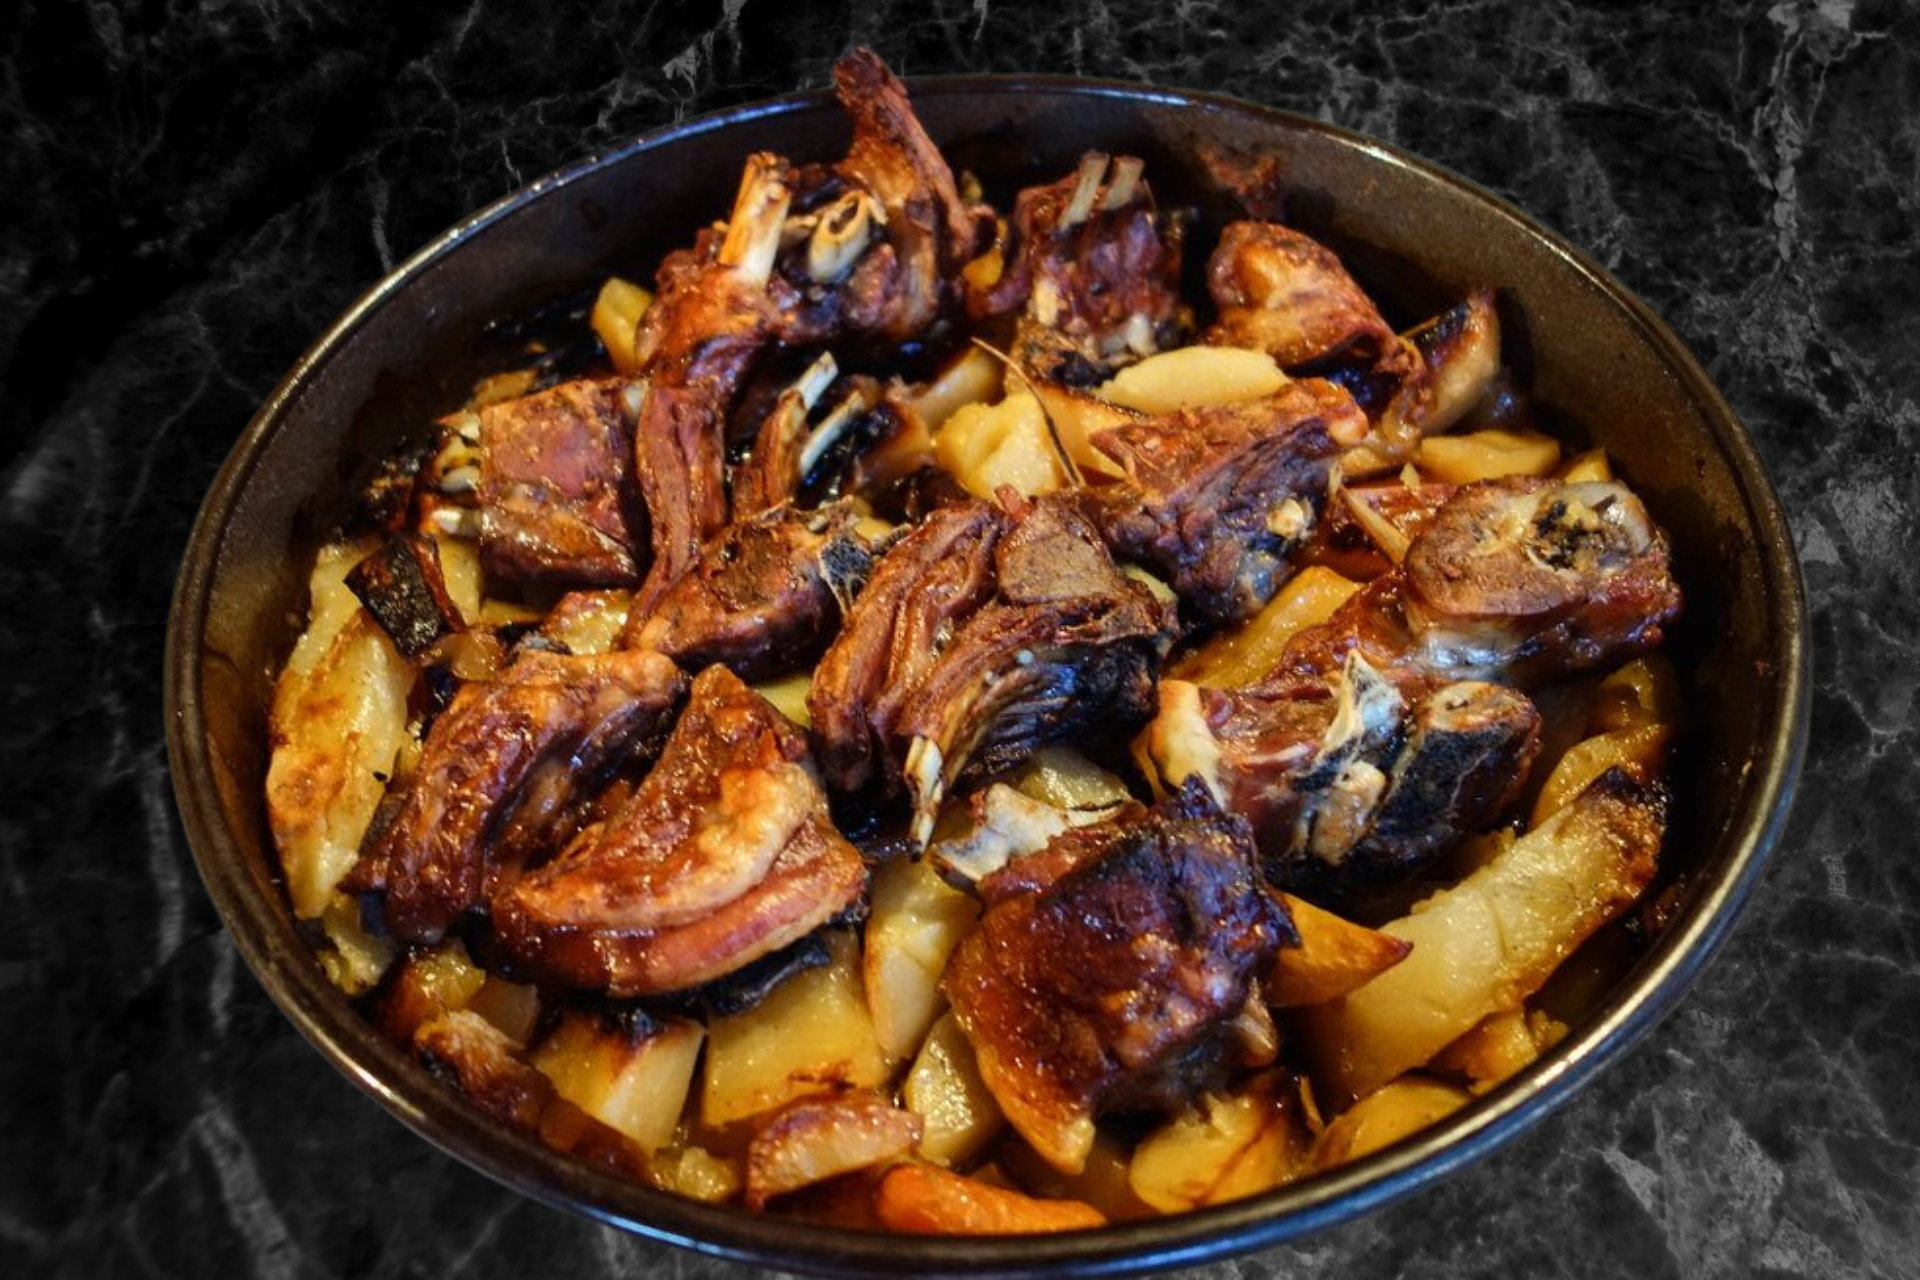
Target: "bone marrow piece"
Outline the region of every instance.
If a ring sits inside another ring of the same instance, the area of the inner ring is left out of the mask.
[[[626,804],[551,860],[505,888],[494,901],[494,922],[501,944],[530,969],[549,979],[625,997],[677,991],[711,982],[791,944],[854,905],[866,886],[865,865],[827,817],[826,798],[807,766],[806,740],[783,716],[724,667],[713,666],[695,678],[685,710],[654,767]]]

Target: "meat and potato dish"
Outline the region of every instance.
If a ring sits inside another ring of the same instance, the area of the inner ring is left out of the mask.
[[[1387,1147],[1520,1073],[1566,1035],[1662,924],[1666,757],[1681,722],[1678,684],[1661,646],[1682,605],[1663,530],[1606,456],[1545,435],[1502,357],[1499,297],[1486,287],[1398,328],[1331,249],[1281,220],[1264,196],[1224,228],[1158,200],[1140,158],[1095,154],[995,203],[928,140],[895,77],[860,49],[834,68],[853,141],[834,164],[749,156],[732,209],[639,282],[610,278],[577,325],[578,360],[521,359],[371,467],[311,565],[308,620],[276,683],[266,805],[290,900],[329,975],[381,1030],[499,1122],[645,1184],[700,1200],[880,1231],[1001,1234],[1082,1229],[1256,1195]]]

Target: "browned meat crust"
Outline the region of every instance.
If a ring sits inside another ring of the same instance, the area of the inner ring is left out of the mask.
[[[635,549],[646,520],[632,481],[631,444],[634,415],[622,382],[613,380],[572,382],[480,410],[481,461],[478,491],[482,556],[487,576],[500,582],[579,586],[628,586],[640,578]]]
[[[1018,1132],[1055,1166],[1077,1172],[1092,1140],[1092,1118],[1129,1083],[1185,1053],[1240,1012],[1254,976],[1263,971],[1281,945],[1297,941],[1283,909],[1259,887],[1250,834],[1243,820],[1220,812],[1197,783],[1134,822],[1079,828],[1054,841],[1077,852],[1070,869],[1039,892],[1022,892],[994,901],[951,959],[943,986],[977,1054],[982,1076]]]
[[[858,517],[849,506],[837,505],[816,511],[800,511],[786,505],[728,526],[703,552],[691,571],[669,588],[649,614],[630,616],[627,643],[664,652],[692,671],[719,662],[747,680],[760,680],[809,667],[821,654],[837,631],[843,610],[865,582],[873,564],[873,548],[856,528]]]
[[[362,857],[342,886],[352,893],[383,891],[386,927],[396,937],[411,944],[436,942],[456,919],[482,903],[498,841],[538,778],[564,790],[588,787],[606,765],[661,726],[685,689],[685,677],[665,656],[643,650],[581,657],[533,651],[522,654],[495,680],[464,685],[432,726],[406,793],[384,826],[370,834]],[[541,808],[549,814],[558,810],[557,795],[546,795]],[[522,852],[533,842],[523,829],[514,843]],[[564,770],[545,769],[553,761],[565,762]]]
[[[1218,624],[1247,619],[1271,598],[1289,571],[1293,552],[1305,541],[1337,451],[1358,441],[1367,429],[1366,420],[1347,392],[1320,379],[1304,379],[1262,400],[1220,407],[1183,410],[1170,417],[1127,424],[1097,433],[1093,443],[1125,469],[1125,481],[1093,490],[1092,501],[1106,538],[1117,553],[1160,572],[1201,619]]]
[[[694,681],[689,703],[655,767],[626,804],[598,827],[587,831],[554,860],[503,889],[494,899],[494,925],[503,948],[536,974],[573,985],[628,996],[685,990],[735,971],[816,929],[857,902],[865,886],[865,865],[828,820],[825,797],[806,768],[806,740],[769,704],[722,667],[710,667]]]

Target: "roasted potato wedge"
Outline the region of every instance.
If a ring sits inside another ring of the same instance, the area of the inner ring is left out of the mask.
[[[873,1091],[861,1090],[839,1095],[800,1099],[779,1112],[759,1128],[749,1144],[746,1161],[745,1202],[750,1208],[763,1208],[770,1199],[853,1171],[887,1163],[904,1155],[921,1138],[922,1122],[919,1116],[895,1107]]]
[[[1420,1075],[1409,1075],[1391,1082],[1368,1095],[1328,1123],[1313,1153],[1312,1161],[1314,1169],[1325,1170],[1379,1151],[1433,1124],[1471,1101],[1471,1095],[1455,1086]]]
[[[918,1149],[924,1159],[945,1167],[964,1165],[976,1158],[1006,1127],[1004,1115],[980,1076],[971,1044],[950,1012],[936,1021],[921,1047],[902,1089],[903,1104],[925,1121]]]
[[[1420,472],[1431,479],[1454,484],[1464,484],[1511,475],[1551,476],[1561,463],[1560,445],[1551,437],[1533,431],[1510,431],[1497,428],[1463,434],[1430,436],[1421,441],[1414,459]]]
[[[531,1062],[552,1081],[558,1095],[629,1139],[643,1152],[656,1151],[673,1138],[688,1096],[703,1037],[700,1024],[682,1019],[625,1026],[605,1021],[590,1012],[570,1011],[534,1051]]]
[[[1314,1144],[1294,1077],[1283,1071],[1266,1071],[1229,1093],[1202,1095],[1194,1106],[1147,1135],[1135,1150],[1129,1170],[1129,1185],[1142,1200],[1164,1213],[1180,1212],[1256,1194],[1291,1181],[1307,1168]]]
[[[1519,1006],[1587,936],[1628,908],[1652,879],[1664,826],[1664,805],[1655,790],[1621,770],[1610,770],[1542,826],[1522,837],[1455,886],[1431,896],[1407,916],[1384,925],[1381,931],[1413,945],[1403,961],[1345,997],[1300,1011],[1301,1039],[1317,1080],[1334,1100],[1348,1102],[1423,1064],[1490,1014]]]
[[[1524,1069],[1564,1036],[1568,1028],[1541,1012],[1514,1008],[1492,1014],[1438,1054],[1430,1065],[1435,1072],[1464,1080],[1472,1093],[1485,1093]]]
[[[862,984],[858,942],[852,935],[838,930],[830,935],[831,963],[787,978],[762,1002],[742,1012],[714,1018],[709,1027],[700,1108],[702,1122],[716,1128],[765,1114],[799,1098],[837,1091],[846,1087],[876,1087],[891,1077],[890,1064],[877,1039]]]
[[[1242,687],[1260,680],[1275,667],[1288,641],[1298,632],[1327,620],[1360,586],[1323,566],[1308,566],[1292,577],[1252,620],[1237,628],[1221,633],[1187,654],[1172,668],[1172,674],[1199,685],[1225,689]]]
[[[874,873],[863,955],[864,986],[875,1034],[883,1051],[895,1061],[913,1056],[945,1004],[938,985],[953,949],[980,914],[979,900],[945,883],[929,859],[891,862]]]
[[[875,1188],[873,1206],[882,1224],[891,1230],[924,1234],[1030,1234],[1102,1227],[1107,1220],[1091,1206],[1073,1201],[1038,1199],[927,1165],[901,1164],[887,1171]]]
[[[1267,1002],[1282,1009],[1320,1004],[1352,992],[1407,958],[1413,943],[1354,923],[1285,892],[1281,895],[1300,937],[1300,946],[1281,949],[1265,982]]]
[[[1142,413],[1164,417],[1181,409],[1226,405],[1275,395],[1289,380],[1266,352],[1231,347],[1189,346],[1152,355],[1121,370],[1094,392],[1102,400]]]
[[[604,345],[617,373],[629,378],[640,371],[640,362],[635,346],[639,323],[652,304],[652,294],[640,285],[616,276],[607,279],[598,294],[590,315],[591,327]]]
[[[973,404],[960,407],[934,437],[935,461],[973,495],[992,501],[1000,487],[1008,485],[1027,497],[1053,492],[1068,481],[1049,431],[1048,420],[1037,399],[1029,392],[1017,391],[995,405]]]

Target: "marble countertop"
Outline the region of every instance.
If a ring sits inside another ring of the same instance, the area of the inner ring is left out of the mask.
[[[256,3],[20,5],[0,20],[0,665],[6,687],[0,762],[0,1274],[80,1276],[747,1275],[744,1269],[655,1246],[516,1196],[415,1138],[321,1062],[240,965],[198,882],[173,806],[160,722],[160,660],[169,594],[193,512],[232,439],[297,354],[361,289],[456,218],[572,158],[665,121],[823,81],[833,55],[868,42],[906,74],[979,69],[1092,74],[1219,90],[1329,119],[1412,148],[1501,193],[1583,247],[1650,302],[1698,354],[1755,434],[1788,507],[1811,595],[1816,681],[1812,746],[1790,828],[1745,921],[1678,1013],[1576,1101],[1495,1157],[1402,1205],[1300,1244],[1193,1271],[1192,1276],[1893,1276],[1920,1266],[1920,788],[1914,765],[1920,685],[1920,482],[1920,6],[1831,0],[1689,6],[1498,0],[1449,7],[1403,0],[1236,6],[1204,0],[1059,0],[1042,8],[984,1],[545,5],[265,0]]]

